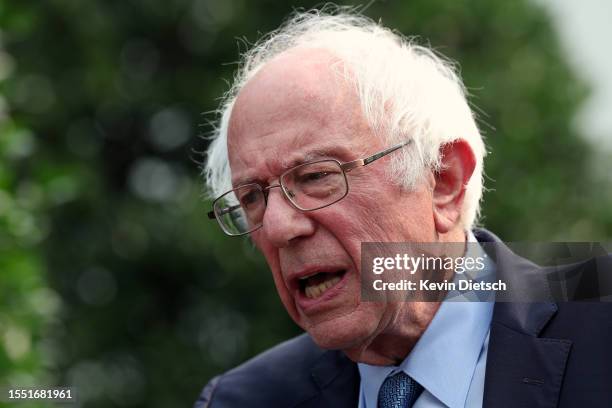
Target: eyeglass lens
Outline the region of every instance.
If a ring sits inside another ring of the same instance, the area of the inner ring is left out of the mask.
[[[296,167],[281,176],[280,182],[286,197],[297,208],[304,211],[309,211],[325,207],[332,204],[346,196],[348,189],[346,177],[338,162],[330,160],[304,164]],[[215,201],[214,210],[218,219],[225,232],[231,235],[240,235],[252,231],[261,225],[266,207],[266,194],[261,186],[254,183],[234,189]]]

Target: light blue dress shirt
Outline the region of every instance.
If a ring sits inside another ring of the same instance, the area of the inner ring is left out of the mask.
[[[392,373],[403,371],[425,388],[411,408],[463,408],[482,407],[489,330],[493,309],[493,302],[463,301],[456,297],[451,299],[447,297],[440,307],[429,325],[411,352],[399,366],[376,366],[358,363],[361,378],[359,408],[376,408],[379,389],[387,376]],[[474,278],[478,280],[491,280],[495,272],[493,263],[485,257],[485,269]],[[484,252],[480,245],[468,245],[468,257],[482,256]],[[477,242],[472,233],[467,232],[468,242]]]

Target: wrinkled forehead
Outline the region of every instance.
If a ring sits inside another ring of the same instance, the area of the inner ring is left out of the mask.
[[[355,88],[342,74],[343,70],[338,59],[324,50],[297,50],[282,54],[265,65],[245,86],[238,95],[231,114],[228,131],[228,155],[233,180],[244,178],[242,173],[257,167],[265,160],[267,167],[280,170],[298,161],[310,159],[337,145],[344,145],[352,143],[356,133],[363,132],[363,128],[367,128]]]

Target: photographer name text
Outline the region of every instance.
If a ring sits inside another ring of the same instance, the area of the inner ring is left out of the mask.
[[[420,280],[417,282],[404,279],[397,282],[385,282],[379,279],[373,281],[373,288],[378,291],[383,291],[387,290],[394,291],[506,291],[508,285],[501,280],[494,282],[489,282],[466,280],[460,280],[456,282],[445,280],[441,282],[437,282],[426,279]]]

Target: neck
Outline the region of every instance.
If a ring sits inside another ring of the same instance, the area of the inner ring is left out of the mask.
[[[374,365],[386,366],[391,365],[399,365],[408,355],[412,350],[428,326],[440,306],[440,302],[404,302],[402,310],[398,314],[398,321],[393,323],[388,329],[378,335],[366,346],[351,350],[345,350],[345,353],[354,361]]]

